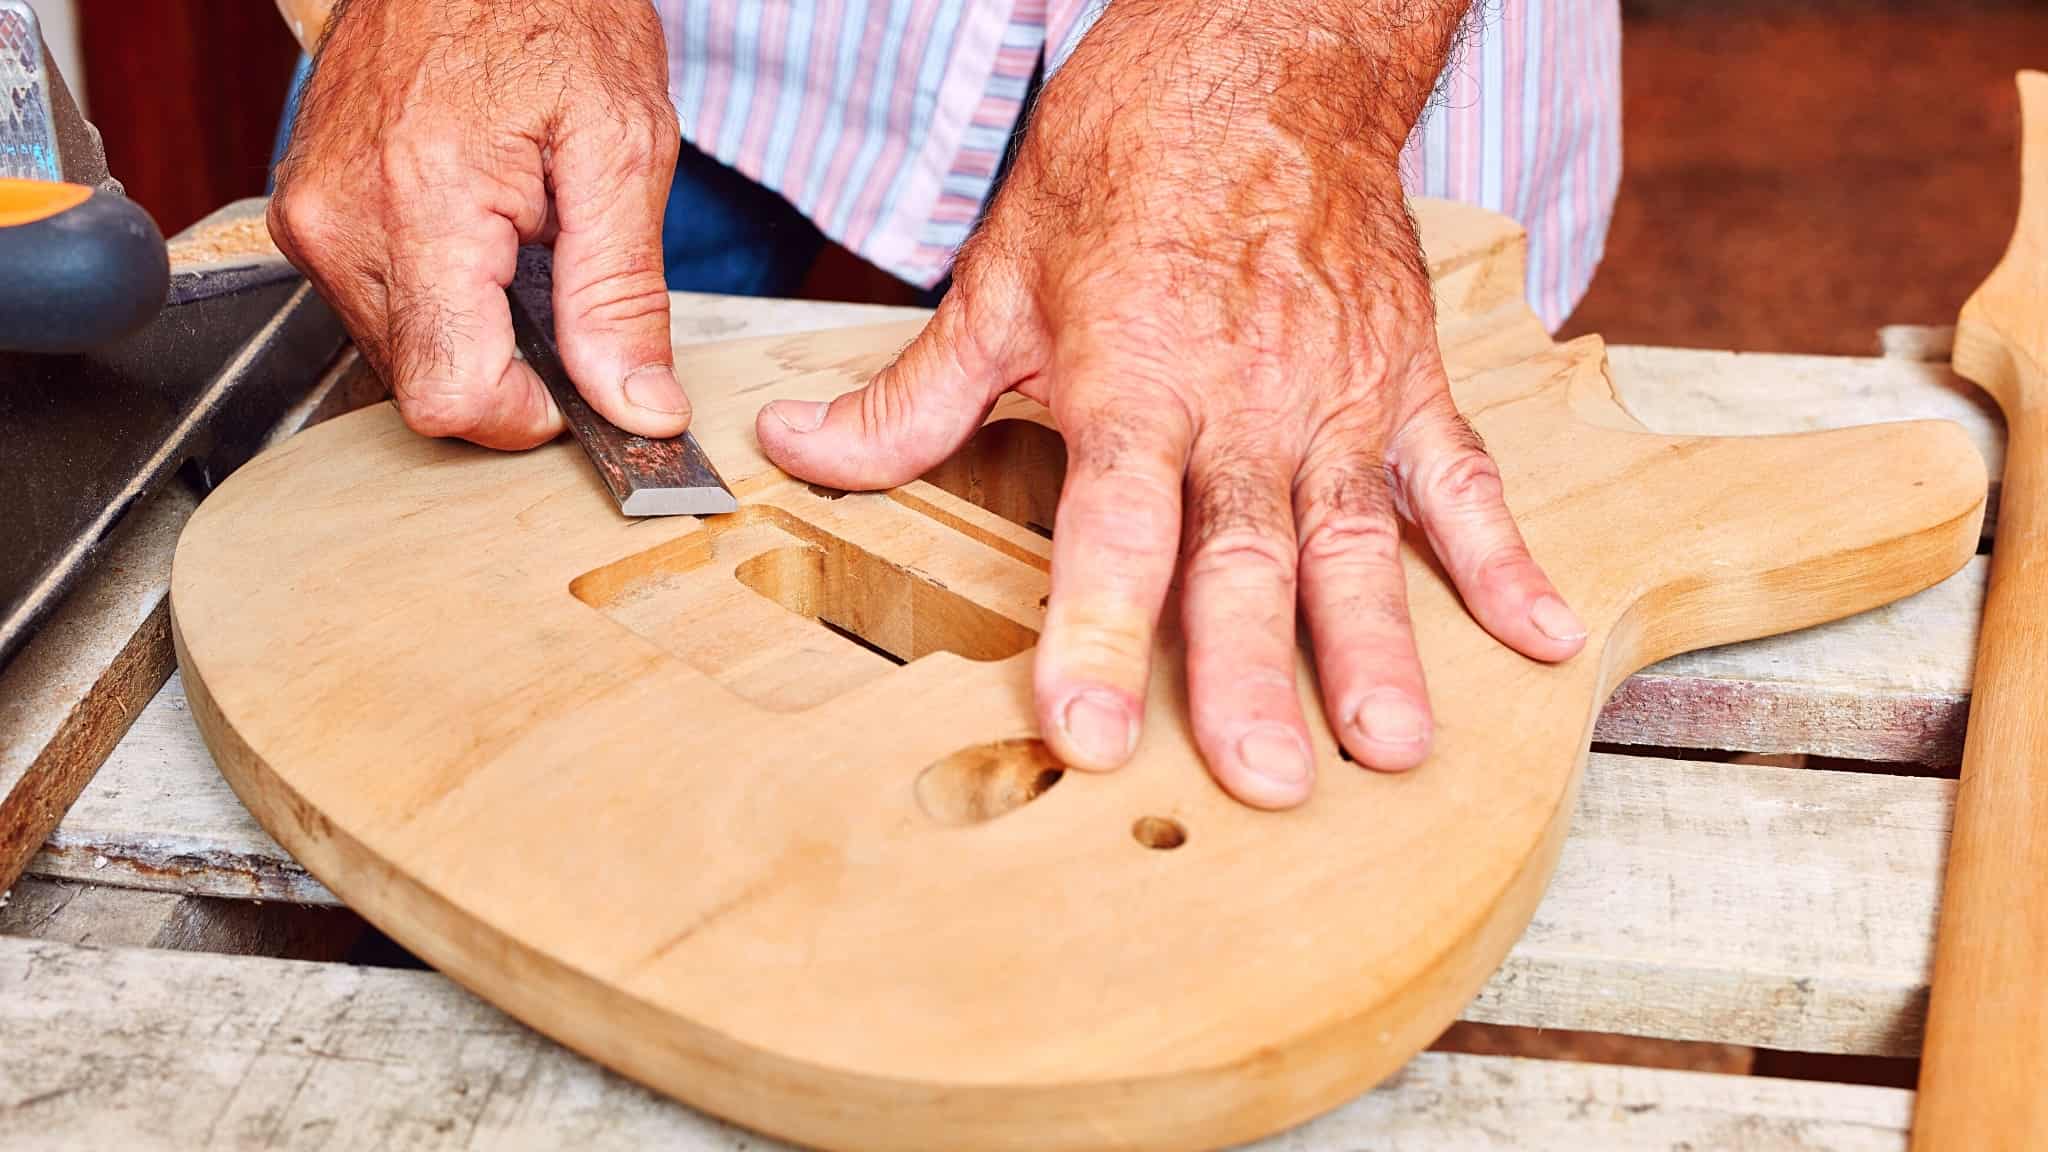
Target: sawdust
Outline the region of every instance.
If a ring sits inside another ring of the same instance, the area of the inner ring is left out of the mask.
[[[171,241],[167,246],[172,267],[215,264],[251,258],[276,257],[279,253],[269,235],[265,219],[260,213],[225,221],[219,224],[190,230]]]

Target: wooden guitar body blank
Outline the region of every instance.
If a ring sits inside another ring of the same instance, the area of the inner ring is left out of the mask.
[[[1233,804],[1203,771],[1189,737],[1177,638],[1165,637],[1139,757],[1118,774],[1063,773],[1034,740],[1029,665],[1042,605],[1062,451],[1042,409],[1007,400],[967,450],[922,481],[880,495],[818,492],[773,470],[751,440],[753,412],[772,396],[834,396],[884,365],[915,323],[678,350],[702,442],[741,498],[741,512],[712,520],[626,521],[569,443],[511,455],[412,436],[387,405],[303,433],[244,468],[207,500],[182,538],[173,578],[173,618],[195,715],[228,780],[268,829],[321,880],[407,947],[536,1028],[640,1080],[723,1117],[806,1144],[853,1149],[1199,1148],[1231,1145],[1301,1121],[1370,1087],[1434,1038],[1483,984],[1531,917],[1564,837],[1596,710],[1626,674],[1668,654],[1836,619],[1937,583],[1973,554],[1986,490],[1982,461],[1956,426],[1915,422],[1765,439],[1685,438],[1647,433],[1614,402],[1597,339],[1553,346],[1522,302],[1522,238],[1508,221],[1466,207],[1418,203],[1457,400],[1496,454],[1529,544],[1592,629],[1587,651],[1560,667],[1526,661],[1480,631],[1425,553],[1405,556],[1413,609],[1440,733],[1432,759],[1408,775],[1377,775],[1341,760],[1302,672],[1321,763],[1313,801],[1278,815]]]

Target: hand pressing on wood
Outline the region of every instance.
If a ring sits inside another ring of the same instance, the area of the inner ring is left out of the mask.
[[[680,140],[666,88],[666,57],[659,19],[646,0],[345,0],[334,11],[278,177],[269,219],[272,237],[337,310],[359,347],[390,386],[407,424],[423,434],[460,437],[499,448],[527,448],[555,437],[563,420],[537,375],[517,357],[505,293],[521,243],[553,243],[558,340],[567,372],[594,408],[625,430],[656,437],[677,435],[688,425],[689,405],[674,375],[659,229]]]
[[[1477,620],[1501,641],[1538,660],[1564,660],[1582,647],[1586,630],[1530,557],[1506,508],[1495,463],[1453,406],[1434,333],[1431,289],[1397,175],[1398,151],[1430,93],[1462,16],[1462,3],[1336,5],[1266,0],[1117,0],[1045,89],[1011,176],[955,267],[953,287],[920,337],[866,387],[827,404],[780,400],[761,413],[757,434],[773,461],[795,475],[845,489],[906,483],[955,451],[1010,388],[1048,405],[1068,444],[1069,463],[1053,543],[1051,599],[1036,657],[1035,692],[1042,731],[1060,758],[1080,768],[1113,769],[1135,752],[1157,622],[1178,566],[1193,726],[1203,755],[1223,787],[1248,804],[1278,808],[1303,802],[1313,787],[1313,759],[1295,677],[1297,613],[1309,626],[1327,718],[1351,756],[1380,770],[1416,766],[1431,745],[1431,714],[1405,602],[1399,516],[1418,524]]]

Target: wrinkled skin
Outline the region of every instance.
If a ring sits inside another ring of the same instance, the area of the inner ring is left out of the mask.
[[[1015,166],[983,227],[958,257],[953,288],[919,339],[866,387],[828,404],[778,400],[756,422],[762,446],[789,473],[838,488],[885,488],[917,477],[960,446],[1008,389],[1047,403],[1070,447],[1034,685],[1043,735],[1066,762],[1111,770],[1135,753],[1159,615],[1178,578],[1195,736],[1218,782],[1247,804],[1280,809],[1307,799],[1315,771],[1294,675],[1298,620],[1307,623],[1329,723],[1353,758],[1380,770],[1408,769],[1427,756],[1432,726],[1399,566],[1400,516],[1417,523],[1482,626],[1534,659],[1563,660],[1583,647],[1584,629],[1529,556],[1503,502],[1498,470],[1453,407],[1434,336],[1431,292],[1397,177],[1396,157],[1450,51],[1463,0],[1116,0],[1044,91]],[[533,373],[515,359],[503,292],[520,242],[553,237],[563,360],[582,393],[615,424],[657,437],[681,431],[689,411],[671,373],[658,229],[677,144],[660,31],[645,0],[355,0],[336,16],[272,204],[272,234],[334,304],[418,431],[513,449],[543,442],[561,420]]]
[[[1538,660],[1566,659],[1583,646],[1585,630],[1530,557],[1505,506],[1495,464],[1453,407],[1435,338],[1431,290],[1397,175],[1398,152],[1447,54],[1462,6],[1116,0],[1043,93],[1015,168],[978,235],[957,259],[954,285],[922,336],[868,386],[826,405],[780,400],[756,422],[769,456],[796,476],[845,489],[890,487],[919,475],[963,444],[1001,393],[1013,389],[1048,405],[1070,448],[1053,547],[1051,601],[1035,660],[1035,693],[1042,732],[1062,759],[1083,768],[1112,769],[1134,754],[1159,616],[1178,568],[1194,734],[1218,782],[1247,804],[1284,808],[1308,797],[1315,769],[1294,672],[1298,616],[1309,626],[1327,718],[1354,759],[1385,771],[1418,765],[1432,738],[1427,692],[1407,616],[1397,515],[1418,523],[1476,618],[1499,639]]]
[[[562,418],[534,371],[517,358],[504,288],[513,279],[518,244],[549,240],[554,245],[557,334],[564,365],[586,399],[613,423],[644,436],[676,436],[686,427],[690,409],[673,371],[659,226],[680,142],[667,87],[662,26],[645,0],[350,0],[335,8],[278,181],[268,220],[275,241],[337,310],[362,352],[390,385],[403,418],[414,430],[513,450],[547,442],[562,430]]]

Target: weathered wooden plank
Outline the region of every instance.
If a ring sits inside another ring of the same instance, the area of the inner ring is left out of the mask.
[[[1989,558],[1980,556],[1948,580],[1915,596],[1842,621],[1758,641],[1684,654],[1646,669],[1623,684],[1599,717],[1594,738],[1604,743],[1826,755],[1850,759],[1954,765],[1960,756]]]
[[[336,901],[264,832],[215,769],[188,711],[181,678],[175,677],[136,721],[29,869],[38,876],[204,895],[330,904]]]
[[[150,947],[168,924],[180,903],[189,898],[173,893],[134,890],[23,877],[0,897],[0,936],[26,937],[62,943],[98,947]]]
[[[36,636],[0,674],[0,889],[6,889],[19,875],[134,718],[152,698],[174,667],[165,602],[176,536],[197,502],[181,485],[172,484],[126,515],[110,540],[100,566],[67,596]]]
[[[782,1145],[728,1127],[630,1084],[538,1036],[434,974],[245,958],[77,948],[48,942],[0,939],[0,987],[34,994],[0,996],[0,1144],[56,1148],[579,1148],[774,1149]],[[1382,1087],[1319,1120],[1256,1146],[1267,1150],[1501,1148],[1541,1149],[1660,1148],[1831,1149],[1860,1152],[1903,1148],[1911,1096],[1902,1090],[1431,1052]]]
[[[1594,755],[1557,875],[1527,934],[1467,1017],[1481,1021],[1754,1044],[1781,1048],[1905,1055],[1915,1051],[1952,784],[1930,779]],[[334,899],[265,835],[214,770],[184,709],[182,682],[175,680],[137,723],[33,866],[41,875],[205,894],[325,902]]]
[[[1955,333],[1954,325],[1937,326],[1899,324],[1882,326],[1877,332],[1876,354],[1885,358],[1913,360],[1946,364],[1951,359]]]
[[[365,929],[360,919],[345,909],[201,897],[90,884],[23,878],[0,899],[0,935],[99,947],[138,947],[312,960],[341,960]]]
[[[1467,1020],[1749,1044],[1780,1049],[1908,1056],[1918,1051],[1954,784],[1929,778],[1595,755],[1550,892],[1504,966],[1465,1013]]]
[[[171,562],[179,532],[199,502],[181,482],[172,482],[140,504],[117,527],[97,568],[71,593],[0,676],[0,890],[17,878],[101,763],[174,668],[167,607]],[[270,444],[308,425],[373,400],[382,386],[347,352],[278,423],[266,439]]]

